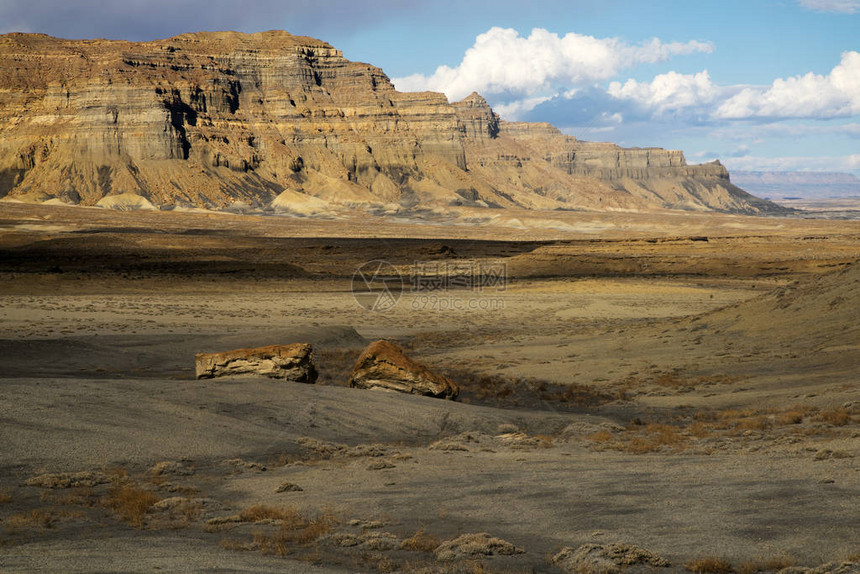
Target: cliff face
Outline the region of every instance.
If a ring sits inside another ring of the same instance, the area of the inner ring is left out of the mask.
[[[381,69],[344,59],[340,51],[321,41],[276,31],[249,35],[228,32],[190,34],[148,43],[113,41],[67,41],[40,35],[12,34],[0,37],[0,196],[30,201],[58,200],[75,204],[123,207],[131,196],[158,206],[224,207],[238,201],[256,206],[309,212],[333,205],[382,206],[404,208],[457,203],[483,206],[587,209],[677,207],[757,212],[771,206],[732,187],[722,166],[687,166],[681,153],[661,150],[625,150],[612,145],[580,142],[547,125],[503,123],[477,93],[454,105],[437,93],[398,93]]]

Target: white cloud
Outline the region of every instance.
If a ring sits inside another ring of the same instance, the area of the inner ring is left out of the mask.
[[[497,105],[492,109],[502,117],[507,118],[515,118],[526,112],[530,111],[539,105],[551,99],[549,96],[538,96],[514,101],[509,103]]]
[[[527,38],[520,35],[516,30],[495,27],[478,36],[457,67],[441,66],[430,76],[418,74],[393,80],[398,90],[405,91],[431,90],[444,92],[451,100],[459,100],[475,90],[485,95],[505,94],[514,99],[553,96],[576,87],[590,85],[613,78],[622,70],[639,64],[666,61],[670,56],[713,51],[713,44],[698,41],[665,43],[658,39],[639,45],[629,45],[616,38],[600,38],[572,33],[562,36],[536,27]]]
[[[618,99],[631,100],[643,107],[651,110],[658,115],[686,108],[708,104],[714,101],[720,93],[720,88],[713,84],[706,70],[694,75],[685,75],[672,71],[666,74],[656,76],[652,82],[638,82],[632,79],[628,80],[623,84],[619,82],[612,82],[609,86],[608,93]]]
[[[811,73],[786,79],[776,79],[768,89],[747,88],[722,103],[714,113],[715,117],[723,119],[772,118],[824,118],[845,117],[860,114],[860,52],[843,52],[841,62],[826,76]]]
[[[860,11],[860,0],[799,0],[799,3],[806,8],[819,11],[845,13],[851,14]]]

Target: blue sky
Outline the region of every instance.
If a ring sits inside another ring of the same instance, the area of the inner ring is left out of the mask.
[[[73,38],[101,37],[148,40],[190,31],[231,29],[252,32],[276,28],[323,39],[343,50],[346,57],[380,66],[400,89],[434,89],[456,99],[479,90],[506,120],[549,121],[569,134],[593,141],[612,141],[627,146],[658,146],[683,150],[691,163],[719,158],[732,169],[860,171],[860,0],[651,0],[537,0],[529,2],[504,0],[261,0],[238,3],[232,0],[29,0],[0,0],[0,32],[29,31]]]

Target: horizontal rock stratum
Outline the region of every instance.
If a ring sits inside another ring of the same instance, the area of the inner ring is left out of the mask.
[[[100,40],[64,40],[36,34],[0,35],[0,198],[125,208],[203,207],[217,210],[236,204],[308,214],[339,208],[404,211],[459,205],[494,208],[605,210],[646,210],[668,208],[754,213],[780,211],[776,205],[754,197],[733,185],[721,164],[687,165],[682,153],[655,148],[627,150],[611,144],[579,141],[546,124],[509,123],[501,120],[478,93],[451,104],[442,93],[400,93],[378,67],[345,59],[340,51],[324,42],[277,31],[246,35],[234,32],[196,33],[146,43]]]
[[[206,379],[226,376],[255,375],[295,382],[315,384],[318,374],[314,361],[312,345],[304,343],[295,343],[288,345],[272,345],[263,347],[239,349],[217,353],[200,353],[195,356],[195,370],[197,379]]]

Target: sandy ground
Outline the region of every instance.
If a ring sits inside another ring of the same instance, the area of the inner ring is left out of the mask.
[[[525,228],[444,226],[381,222],[373,230],[356,223],[181,214],[126,214],[11,204],[0,207],[0,506],[0,567],[3,571],[446,572],[562,572],[547,559],[564,547],[618,542],[646,548],[670,560],[677,572],[692,560],[718,556],[742,571],[765,570],[857,559],[860,522],[860,444],[858,274],[860,223],[724,216],[552,214],[570,229]],[[479,264],[504,267],[506,287],[413,293],[408,282],[393,310],[375,313],[360,306],[351,290],[357,265],[384,257],[406,278],[416,261],[455,268]],[[412,356],[456,379],[464,389],[458,402],[345,388],[350,366],[362,346],[379,337],[399,341]],[[193,353],[293,341],[313,342],[322,376],[315,386],[242,378],[193,381]],[[516,555],[466,555],[450,563],[437,560],[432,548],[461,534],[487,532],[526,550]],[[58,477],[27,484],[34,476],[82,471],[99,480],[62,485]],[[302,489],[277,492],[287,482]]]

